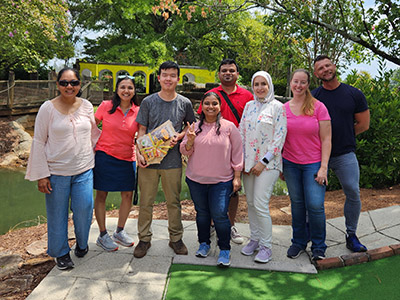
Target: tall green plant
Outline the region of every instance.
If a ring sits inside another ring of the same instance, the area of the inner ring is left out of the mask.
[[[400,183],[400,132],[399,128],[400,108],[400,92],[390,86],[390,80],[393,72],[385,72],[381,64],[378,77],[372,79],[366,74],[357,74],[355,71],[347,77],[346,83],[354,86],[359,89],[365,94],[369,107],[371,115],[370,127],[369,130],[357,136],[357,149],[356,151],[360,166],[360,186],[368,188],[375,187],[385,187]]]

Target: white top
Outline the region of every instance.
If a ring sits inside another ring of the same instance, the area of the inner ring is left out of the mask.
[[[244,172],[249,172],[251,168],[255,166],[268,152],[274,155],[264,170],[277,170],[282,171],[282,158],[281,153],[287,132],[286,121],[286,113],[284,105],[275,99],[271,98],[264,103],[254,100],[247,103],[243,113],[239,128],[242,139],[244,156]]]
[[[87,99],[82,99],[82,103],[78,109],[72,114],[63,114],[58,111],[50,100],[42,104],[37,115],[35,123],[33,140],[25,178],[31,181],[37,180],[48,177],[52,175],[71,176],[80,174],[94,167],[94,148],[101,132],[97,127],[95,122],[92,104]]]

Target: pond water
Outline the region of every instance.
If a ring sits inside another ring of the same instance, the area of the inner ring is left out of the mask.
[[[24,179],[25,174],[25,170],[17,171],[14,170],[0,169],[0,234],[3,234],[15,226],[26,227],[45,222],[46,211],[44,198],[43,194],[38,191],[36,182],[30,182]]]
[[[31,182],[24,179],[25,174],[25,170],[15,170],[1,169],[0,167],[0,235],[5,233],[11,229],[27,227],[46,222],[46,218],[45,195],[37,190],[37,182]],[[110,209],[119,207],[120,199],[119,193],[111,193],[107,199],[107,209]]]

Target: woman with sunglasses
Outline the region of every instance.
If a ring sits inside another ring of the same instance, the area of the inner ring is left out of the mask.
[[[134,81],[134,77],[128,75],[118,76],[116,84],[116,89],[112,100],[102,102],[95,114],[95,119],[97,124],[102,123],[102,133],[96,146],[94,177],[94,188],[96,189],[95,206],[95,214],[100,233],[97,239],[96,244],[107,251],[114,251],[118,250],[118,244],[126,247],[130,247],[134,245],[134,240],[125,232],[124,227],[131,208],[133,193],[135,186],[135,175],[136,163],[134,141],[136,132],[138,131],[138,124],[136,118],[139,108],[137,104]],[[114,192],[117,191],[121,192],[121,201],[117,226],[111,238],[106,228],[106,199],[109,192]]]
[[[75,253],[76,257],[84,257],[88,251],[88,239],[93,213],[93,188],[94,146],[100,134],[95,122],[92,104],[87,100],[79,97],[81,84],[78,71],[70,68],[64,68],[58,73],[57,86],[60,93],[57,97],[44,103],[40,108],[35,121],[34,136],[25,179],[38,182],[38,190],[45,194],[46,202],[48,237],[48,254],[55,258],[57,268],[61,270],[69,269],[75,267],[69,254],[70,250],[68,242],[68,222],[69,208],[72,212],[76,239]]]

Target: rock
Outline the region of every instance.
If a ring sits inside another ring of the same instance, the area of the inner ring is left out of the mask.
[[[280,210],[288,215],[291,215],[291,207],[290,205],[285,207],[280,208]]]
[[[49,256],[48,257],[40,258],[35,258],[29,259],[19,264],[19,268],[28,268],[28,269],[34,266],[40,265],[48,262],[49,261],[54,261],[54,258],[53,258]]]
[[[9,152],[4,154],[0,159],[0,166],[7,167],[26,166],[28,158],[29,158],[30,150],[32,142],[32,137],[27,133],[22,125],[15,121],[8,122],[10,132],[6,133],[6,136],[12,137],[14,138],[12,146],[12,150],[8,150]]]
[[[28,274],[24,275],[22,275],[15,278],[11,278],[0,282],[0,296],[4,295],[11,292],[19,292],[25,290],[29,288],[35,276]]]
[[[0,165],[1,167],[14,166],[15,166],[18,159],[18,157],[14,154],[16,153],[11,152],[6,154],[1,158]]]
[[[35,256],[46,253],[47,249],[47,240],[38,240],[40,241],[36,241],[26,247],[26,251],[30,254]]]
[[[34,126],[36,115],[26,115],[21,117],[17,119],[16,118],[16,123],[17,122],[22,125],[25,129],[28,128],[33,128]]]
[[[22,258],[18,255],[14,254],[10,254],[0,253],[0,277],[4,276],[5,275],[15,273],[18,269],[18,265],[22,260]]]

